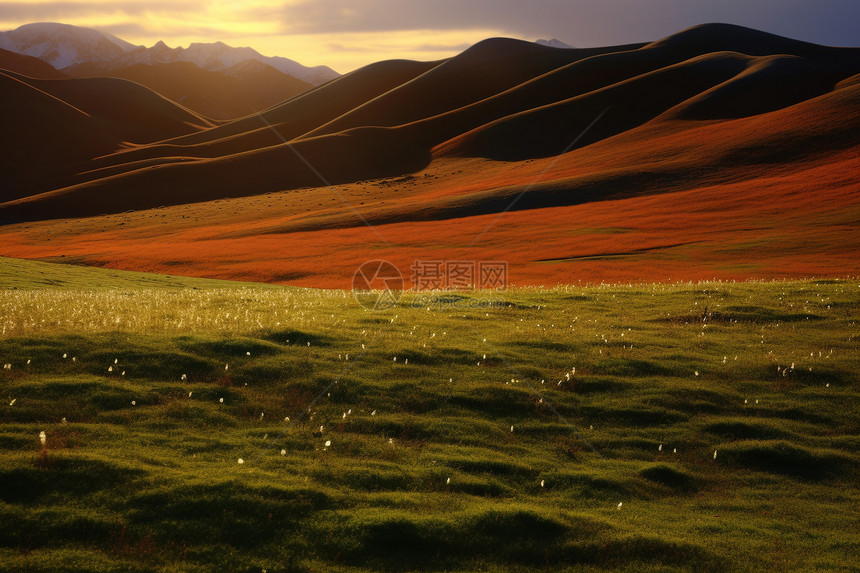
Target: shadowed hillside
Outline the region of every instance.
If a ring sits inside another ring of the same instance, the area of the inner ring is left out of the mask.
[[[0,179],[5,182],[1,197],[21,196],[31,186],[48,181],[55,175],[88,168],[87,160],[135,144],[143,144],[210,127],[212,123],[137,83],[111,78],[76,79],[36,79],[8,72],[0,72],[5,106],[1,106],[4,150],[9,150],[3,159],[5,163]]]
[[[34,78],[51,79],[61,79],[67,77],[67,75],[57,70],[49,64],[35,57],[20,54],[6,50],[0,48],[0,70],[3,70]]]
[[[126,79],[140,84],[206,117],[216,120],[229,120],[259,112],[311,88],[310,84],[289,76],[262,62],[247,60],[223,71],[205,71],[192,62],[176,62],[152,64],[137,64],[112,70],[95,75]]]

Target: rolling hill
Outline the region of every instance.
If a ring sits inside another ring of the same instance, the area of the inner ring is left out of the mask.
[[[112,78],[47,80],[32,78],[0,70],[0,84],[3,88],[4,105],[0,107],[0,121],[4,127],[0,138],[5,152],[0,160],[0,201],[23,196],[34,184],[50,185],[53,178],[70,170],[87,169],[91,159],[129,145],[147,143],[213,126],[210,122],[136,83]]]
[[[56,167],[50,180],[21,176],[21,191],[0,206],[5,255],[42,258],[65,254],[83,262],[144,270],[179,269],[190,274],[341,287],[371,251],[406,268],[417,258],[503,258],[517,268],[517,282],[604,279],[745,278],[858,272],[857,227],[860,107],[860,49],[818,46],[723,23],[695,27],[652,43],[588,49],[563,49],[503,38],[488,39],[447,60],[428,62],[389,61],[367,66],[239,120],[213,125],[189,117],[175,134],[164,130]],[[74,107],[67,79],[26,83]],[[62,133],[75,133],[73,113],[49,121]],[[38,244],[37,234],[51,230],[51,245]],[[570,221],[589,221],[576,233]],[[121,118],[111,115],[115,134]]]
[[[191,62],[178,61],[168,63],[138,64],[117,68],[101,73],[96,73],[93,77],[107,76],[136,82],[208,118],[216,120],[227,120],[234,119],[261,111],[290,98],[311,88],[311,84],[287,75],[264,63],[254,60],[246,60],[222,71],[205,70]],[[78,70],[77,77],[89,77]]]
[[[49,64],[35,57],[19,54],[8,50],[0,49],[0,69],[16,73],[30,77],[44,79],[61,79],[69,76],[57,70]]]

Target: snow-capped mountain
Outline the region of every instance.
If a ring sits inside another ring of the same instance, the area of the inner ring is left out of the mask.
[[[545,46],[550,47],[564,49],[573,49],[573,47],[555,38],[548,40],[542,39],[538,39],[535,43]]]
[[[96,30],[57,23],[35,23],[22,26],[12,31],[0,33],[0,48],[22,54],[36,57],[50,64],[58,70],[85,61],[105,62],[120,57],[135,46],[116,37]]]
[[[180,61],[191,62],[206,70],[223,71],[247,60],[253,60],[265,63],[292,77],[317,85],[338,77],[335,71],[325,66],[307,67],[284,57],[267,57],[248,47],[235,48],[221,42],[209,43],[193,43],[186,48],[181,47],[171,48],[161,41],[149,48],[133,45],[110,34],[96,30],[55,23],[38,23],[25,25],[13,31],[0,32],[0,48],[18,53],[37,57],[62,70],[75,74],[76,69],[104,72],[136,64],[170,63]]]

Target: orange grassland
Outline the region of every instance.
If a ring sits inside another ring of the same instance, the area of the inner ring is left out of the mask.
[[[822,98],[763,115],[721,122],[657,121],[558,157],[509,162],[451,156],[438,149],[430,166],[410,177],[295,190],[88,218],[19,223],[0,227],[0,255],[61,261],[121,269],[330,288],[349,288],[354,271],[364,261],[383,258],[397,265],[408,281],[415,260],[507,261],[510,285],[552,285],[559,283],[639,282],[717,279],[764,279],[821,276],[857,276],[860,272],[860,154],[856,145],[836,153],[813,154],[800,161],[762,162],[694,176],[691,185],[676,177],[665,186],[635,186],[640,171],[695,169],[746,143],[752,153],[780,153],[779,149],[756,148],[756,141],[780,141],[851,114]],[[598,200],[555,206],[552,196],[563,196],[562,203],[576,203],[577,178],[613,183],[621,171],[632,184]],[[480,209],[487,197],[501,201],[488,213]],[[531,194],[550,188],[550,192],[530,205]],[[856,115],[856,96],[848,102]],[[522,193],[509,211],[503,209]]]

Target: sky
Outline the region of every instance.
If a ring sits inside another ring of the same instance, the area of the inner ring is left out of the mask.
[[[530,40],[556,38],[575,47],[584,47],[652,41],[700,23],[725,21],[803,40],[830,45],[860,46],[860,0],[420,0],[13,0],[0,2],[0,30],[9,30],[30,22],[58,22],[106,30],[132,43],[150,46],[162,39],[171,47],[197,42],[222,41],[233,46],[249,46],[268,56],[285,56],[306,65],[327,65],[342,73],[379,60],[398,58],[433,60],[448,57],[487,37],[503,36]]]

